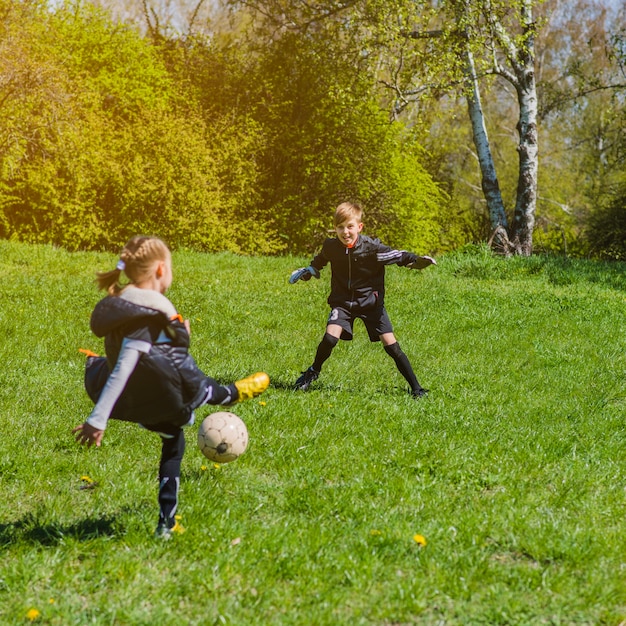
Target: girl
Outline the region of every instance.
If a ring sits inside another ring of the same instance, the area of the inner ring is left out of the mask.
[[[95,335],[104,338],[106,358],[89,353],[85,376],[85,387],[95,406],[87,420],[73,429],[77,443],[99,447],[109,418],[134,422],[160,435],[162,444],[159,474],[159,519],[156,531],[157,537],[170,538],[175,524],[181,465],[186,441],[182,427],[193,423],[195,409],[204,404],[227,405],[257,396],[269,386],[269,377],[264,373],[258,373],[229,385],[221,385],[200,370],[189,352],[189,327],[164,294],[172,282],[171,254],[164,242],[156,237],[136,236],[127,243],[114,270],[97,274],[97,285],[110,294],[96,305],[91,317],[91,328]],[[122,287],[119,281],[123,271],[131,282]]]

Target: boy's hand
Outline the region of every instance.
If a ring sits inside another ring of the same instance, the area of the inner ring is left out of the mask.
[[[308,281],[312,276],[319,279],[320,275],[318,270],[312,266],[306,267],[293,271],[289,279],[289,283],[293,284],[300,280]]]
[[[86,422],[72,429],[72,433],[76,433],[75,438],[80,445],[86,444],[88,448],[94,445],[99,448],[104,434],[104,430],[100,430],[95,428]]]
[[[407,266],[410,269],[417,269],[421,270],[431,265],[436,265],[435,259],[429,256],[420,256],[412,263]]]

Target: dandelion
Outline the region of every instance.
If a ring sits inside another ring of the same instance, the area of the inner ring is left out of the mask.
[[[221,468],[220,464],[216,463],[214,463],[213,466],[215,469],[219,469]]]
[[[413,539],[418,545],[418,546],[422,547],[426,546],[426,541],[425,537],[419,534],[414,534]]]
[[[263,407],[267,405],[268,404],[264,401],[259,401],[258,404]]]
[[[48,603],[52,605],[53,604],[55,604],[55,599],[53,598],[49,598]]]
[[[200,471],[206,471],[208,469],[206,465],[201,465],[200,469],[202,470]]]
[[[89,490],[97,488],[98,484],[97,482],[96,482],[88,476],[84,475],[79,479],[83,482],[82,483],[79,488],[81,490]]]
[[[370,531],[370,535],[373,536],[378,536],[382,535],[382,532],[379,530],[373,529]]]
[[[31,621],[34,621],[38,619],[41,615],[40,611],[34,608],[31,608],[26,614],[26,618]]]

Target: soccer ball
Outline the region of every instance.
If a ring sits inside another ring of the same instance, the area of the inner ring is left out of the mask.
[[[248,433],[245,423],[236,415],[230,412],[216,412],[206,417],[201,424],[198,431],[198,446],[203,455],[214,462],[227,463],[234,461],[245,452],[248,444]]]

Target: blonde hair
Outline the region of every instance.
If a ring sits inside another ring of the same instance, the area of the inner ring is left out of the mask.
[[[132,283],[139,282],[148,276],[156,261],[165,261],[170,257],[170,251],[166,244],[159,238],[150,236],[135,236],[128,241],[120,253],[119,260],[115,269],[107,272],[97,272],[96,281],[99,289],[105,290],[111,295],[119,295],[124,286],[120,284],[120,277],[123,270]]]
[[[362,208],[357,204],[349,202],[344,202],[336,208],[334,216],[334,225],[337,226],[350,219],[355,219],[358,223],[362,223],[363,213]]]

